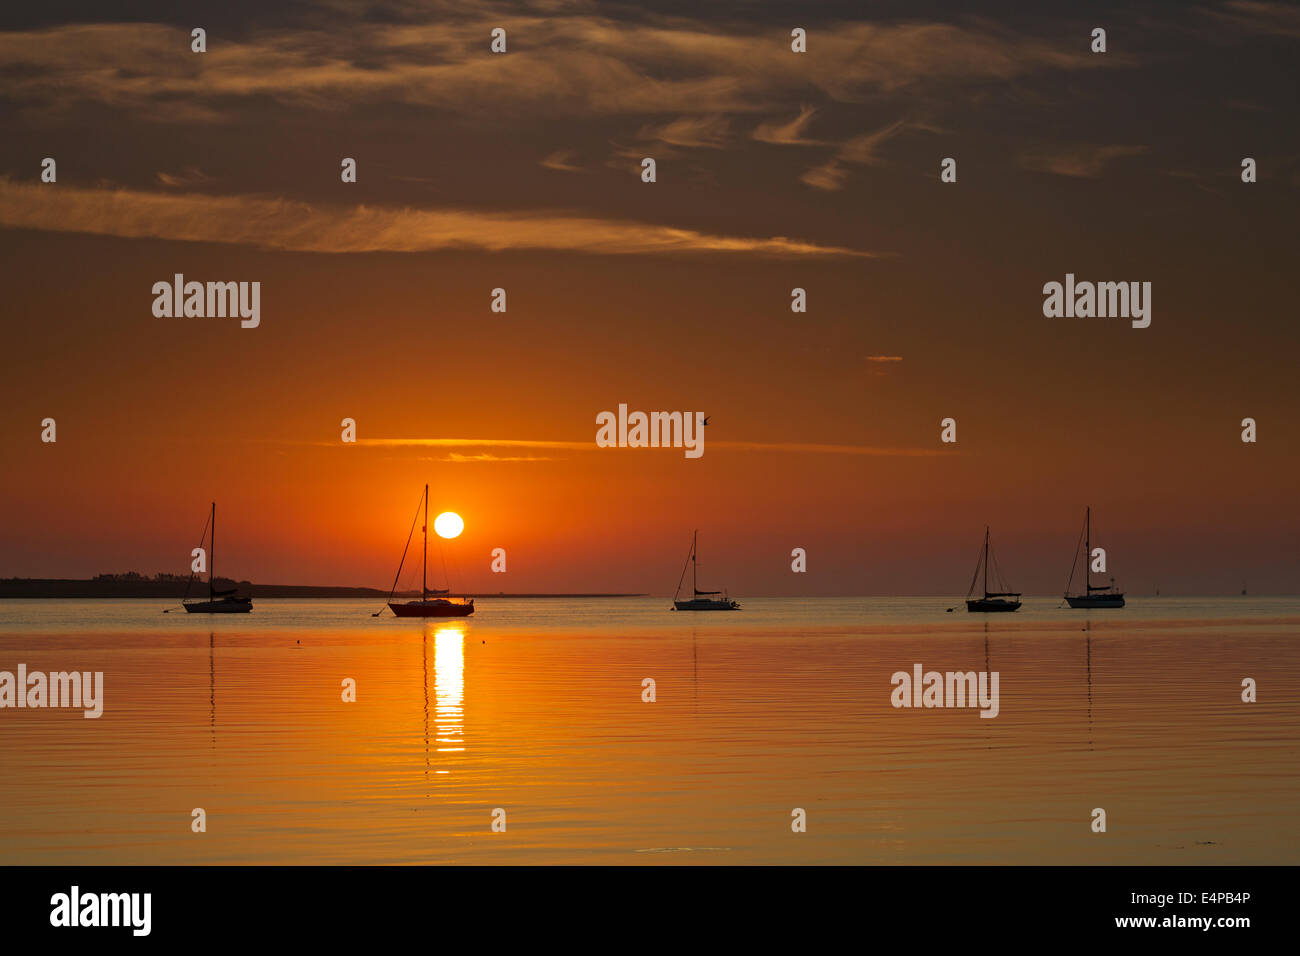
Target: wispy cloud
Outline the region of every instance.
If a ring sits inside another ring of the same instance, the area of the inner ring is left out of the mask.
[[[903,360],[903,356],[891,355],[868,355],[866,360],[870,367],[870,375],[874,378],[890,378],[890,370],[898,366]]]
[[[368,252],[419,252],[463,248],[488,250],[539,249],[615,255],[730,253],[786,257],[875,257],[876,253],[781,237],[762,238],[720,235],[653,224],[529,210],[512,212],[355,206],[328,207],[281,199],[96,189],[14,182],[0,178],[0,226],[59,232],[78,232],[122,237],[229,243],[284,250],[325,253]]]
[[[789,442],[768,442],[721,440],[706,440],[705,447],[742,451],[829,454],[890,457],[935,457],[956,454],[952,451],[929,448],[876,446]],[[581,451],[603,451],[593,441],[566,441],[519,439],[453,438],[377,438],[357,440],[356,445],[375,447],[432,447],[463,448],[484,447],[558,449]],[[498,458],[488,454],[454,457],[457,453],[452,452],[450,457],[438,460],[546,460]],[[337,441],[312,443],[322,446],[340,447]]]
[[[879,150],[882,145],[906,129],[929,129],[924,125],[899,120],[877,130],[851,138],[842,143],[831,160],[807,171],[800,177],[803,182],[816,188],[832,191],[842,188],[848,174],[844,164],[863,165],[875,165],[880,163]]]
[[[489,453],[483,453],[471,455],[467,455],[455,452],[451,452],[445,457],[436,460],[458,463],[503,462],[522,462],[551,461],[556,459],[549,456],[500,456]]]
[[[1245,33],[1300,38],[1300,8],[1294,5],[1256,0],[1234,0],[1221,7],[1209,8],[1203,11],[1216,19],[1219,26],[1229,26]]]
[[[596,448],[594,440],[585,442],[523,439],[449,438],[380,438],[366,439],[356,440],[356,445],[366,447],[486,447],[591,450]],[[338,446],[337,441],[315,443],[323,445]]]
[[[777,145],[794,145],[807,146],[822,145],[819,141],[805,138],[804,134],[817,110],[813,107],[803,106],[796,117],[788,121],[772,121],[759,124],[754,130],[751,135],[754,140]]]
[[[725,116],[683,116],[661,125],[642,127],[638,134],[638,138],[653,140],[684,147],[722,148],[726,143],[729,135],[729,122]]]
[[[1146,153],[1148,147],[1140,145],[1107,145],[1103,146],[1089,145],[1080,145],[1058,150],[1032,152],[1022,156],[1019,161],[1024,168],[1076,178],[1098,178],[1108,164],[1114,160]]]
[[[927,448],[871,446],[807,443],[748,442],[735,441],[715,441],[707,443],[707,447],[714,448],[719,447],[743,451],[801,452],[807,453],[889,457],[941,457],[957,454],[953,451]]]
[[[571,161],[577,156],[573,150],[561,149],[550,154],[540,161],[540,165],[546,168],[558,171],[573,172],[580,172],[582,168]]]
[[[684,16],[596,14],[586,3],[542,3],[523,16],[486,4],[470,4],[449,17],[440,5],[402,4],[387,9],[393,22],[378,22],[353,4],[339,2],[330,11],[332,29],[316,29],[309,14],[298,28],[268,28],[237,36],[209,33],[207,54],[191,54],[188,29],[156,23],[83,24],[0,33],[0,98],[51,118],[87,103],[152,123],[205,123],[231,120],[267,103],[320,113],[411,107],[472,118],[635,117],[609,134],[656,144],[656,159],[672,157],[671,149],[732,149],[753,141],[782,145],[823,146],[806,134],[815,111],[867,103],[944,103],[987,87],[1043,73],[1130,67],[1136,58],[1117,50],[1100,59],[1060,36],[1037,37],[976,19],[958,23],[829,21],[814,28],[810,54],[794,55],[780,32],[747,30],[734,24]],[[880,144],[917,123],[901,123],[844,141],[832,156],[800,176],[805,184],[828,192],[843,188],[854,166],[875,164]],[[505,21],[512,52],[493,56],[485,38]],[[558,149],[541,161],[547,169],[576,172],[568,150]],[[621,150],[607,164],[626,170]],[[742,121],[751,134],[737,136]]]
[[[161,171],[157,172],[157,178],[160,183],[169,187],[188,187],[205,185],[213,181],[213,178],[196,167],[187,167],[183,172],[174,174]]]
[[[800,180],[807,185],[826,191],[836,191],[842,188],[848,176],[848,170],[833,160],[824,164],[808,169],[800,176]]]
[[[683,17],[623,21],[564,6],[539,16],[508,16],[512,52],[501,57],[488,53],[487,36],[502,17],[492,10],[466,10],[433,23],[435,14],[411,8],[404,24],[366,22],[359,13],[346,29],[261,30],[246,39],[210,32],[207,54],[191,54],[188,28],[152,23],[83,24],[0,33],[0,66],[6,77],[3,96],[29,106],[59,110],[83,101],[132,112],[144,119],[210,121],[235,114],[241,101],[267,99],[299,108],[326,111],[366,104],[408,104],[470,114],[489,108],[495,114],[747,114],[788,110],[790,95],[813,88],[832,101],[854,102],[916,88],[939,89],[971,81],[1004,81],[1038,72],[1099,66],[1076,43],[1026,36],[986,24],[829,22],[814,34],[815,54],[793,55],[785,39],[768,31],[750,33]],[[1107,55],[1103,68],[1124,64],[1123,53]]]

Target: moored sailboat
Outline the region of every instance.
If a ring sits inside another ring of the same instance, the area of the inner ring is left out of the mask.
[[[1070,594],[1077,558],[1072,564],[1070,577],[1064,597],[1070,608],[1121,608],[1125,606],[1124,594],[1115,589],[1113,576],[1108,585],[1096,586],[1091,585],[1090,505],[1086,510],[1085,527],[1083,533],[1083,570],[1084,590],[1077,594]]]
[[[989,591],[990,540],[989,528],[986,524],[986,533],[981,557],[977,560],[977,564],[967,596],[966,603],[969,612],[1015,612],[1021,607],[1020,597],[1022,592],[997,591],[993,592]],[[976,582],[983,567],[983,598],[971,598]],[[995,572],[995,583],[1000,581],[1000,575]]]
[[[742,609],[739,603],[730,599],[724,591],[702,591],[698,589],[697,576],[697,548],[698,530],[693,534],[693,540],[687,561],[692,567],[693,596],[690,600],[678,600],[687,567],[684,566],[674,598],[674,610],[691,611],[735,610]]]
[[[251,597],[236,596],[237,588],[220,590],[215,588],[215,501],[211,505],[210,531],[207,537],[208,542],[209,600],[187,603],[183,598],[182,605],[188,613],[247,613],[252,611],[252,602]]]
[[[450,589],[429,589],[427,582],[428,504],[428,486],[426,482],[422,500],[424,517],[423,528],[422,589],[420,601],[396,602],[393,599],[409,547],[412,535],[409,535],[387,605],[397,617],[464,617],[474,613],[474,602],[472,598],[455,600],[438,596],[449,594]],[[421,512],[417,509],[416,518]]]

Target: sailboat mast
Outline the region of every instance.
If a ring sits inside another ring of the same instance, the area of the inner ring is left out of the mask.
[[[428,485],[426,482],[424,498],[424,516],[423,537],[424,545],[423,549],[422,572],[422,600],[427,602],[427,545],[428,503]]]
[[[209,541],[209,601],[214,600],[214,591],[215,569],[214,559],[215,547],[215,501],[211,506],[211,533]]]
[[[989,526],[986,525],[986,536],[984,552],[984,586],[985,598],[988,599],[988,571],[989,549]]]
[[[1090,537],[1090,505],[1086,510],[1085,541],[1085,589],[1084,593],[1088,594],[1090,590],[1090,560],[1091,556]]]

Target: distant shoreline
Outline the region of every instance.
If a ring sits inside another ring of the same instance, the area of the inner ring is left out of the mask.
[[[68,599],[107,600],[118,599],[179,600],[186,595],[186,579],[179,576],[175,579],[107,577],[92,579],[52,579],[16,578],[0,579],[0,599]],[[216,587],[223,590],[232,588],[255,599],[345,599],[386,601],[390,595],[381,589],[364,587],[296,585],[264,585],[218,577]],[[670,595],[658,595],[645,592],[455,592],[454,596],[487,599],[577,599],[640,598],[669,599]],[[913,599],[961,604],[961,599],[949,594],[864,594],[798,595],[748,594],[749,599],[785,599],[814,601],[826,599]],[[1206,594],[1146,594],[1129,591],[1128,598],[1155,601],[1187,599],[1233,599],[1262,597],[1294,597],[1296,593]],[[208,582],[195,580],[189,587],[189,597],[193,599],[207,598]],[[1060,599],[1059,593],[1036,594],[1025,592],[1024,598]],[[400,590],[393,596],[406,599],[420,596],[420,591]]]
[[[0,599],[180,599],[186,595],[185,583],[176,581],[135,580],[36,579],[13,578],[0,580]],[[237,588],[240,593],[255,598],[378,599],[388,599],[388,593],[375,588],[296,585],[261,585],[218,578],[216,584],[219,589]],[[645,593],[555,593],[457,592],[456,596],[479,598],[605,598],[646,597]],[[191,598],[207,597],[207,583],[195,581],[188,591]],[[419,596],[420,592],[400,591],[394,596],[406,598]]]

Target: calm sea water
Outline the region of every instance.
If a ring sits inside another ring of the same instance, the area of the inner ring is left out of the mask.
[[[1069,611],[1048,598],[1030,599],[1016,616],[945,613],[945,599],[753,599],[737,614],[672,613],[667,599],[482,600],[469,620],[426,622],[370,617],[376,602],[263,600],[249,616],[162,615],[166,601],[0,601],[0,671],[104,671],[104,716],[94,721],[64,710],[0,709],[0,863],[1298,863],[1300,851],[1300,598],[1134,599],[1125,610]],[[890,675],[919,663],[926,670],[1000,672],[1000,714],[983,720],[976,710],[894,709]],[[1107,833],[1091,832],[1092,810],[1106,809]],[[1258,682],[1258,702],[1240,700],[1245,677]],[[191,832],[191,810],[206,810],[207,832]],[[793,809],[807,811],[807,833],[791,832]],[[341,700],[343,680],[356,681],[356,703]],[[490,830],[495,808],[505,810],[506,832]],[[642,701],[644,678],[655,680],[656,701]]]

